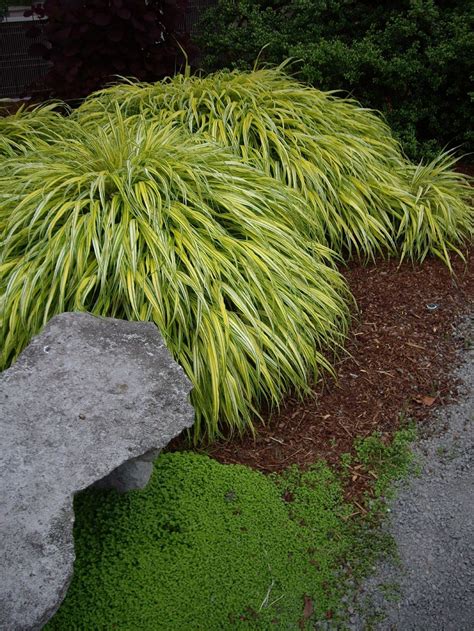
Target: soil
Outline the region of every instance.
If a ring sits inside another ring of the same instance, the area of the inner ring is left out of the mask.
[[[0,117],[4,117],[8,116],[13,115],[23,106],[27,108],[32,106],[32,101],[28,99],[22,99],[10,100],[6,99],[4,100],[0,100]]]
[[[420,265],[379,260],[368,266],[353,264],[343,271],[358,304],[347,346],[347,353],[336,366],[336,379],[330,378],[315,387],[313,395],[301,400],[288,395],[278,412],[266,416],[255,437],[250,434],[216,442],[204,450],[207,454],[223,463],[240,463],[267,473],[280,471],[295,463],[305,468],[321,457],[334,464],[338,463],[342,452],[352,452],[355,439],[379,432],[386,441],[409,419],[422,423],[437,407],[454,399],[457,385],[453,373],[460,341],[453,336],[453,330],[460,317],[471,309],[474,301],[474,257],[466,255],[466,260],[452,259],[453,275],[441,261],[429,259]],[[348,495],[359,495],[366,486],[364,477],[354,475]],[[183,440],[174,444],[173,448],[183,448]]]

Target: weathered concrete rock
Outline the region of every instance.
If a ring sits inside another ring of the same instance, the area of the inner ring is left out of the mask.
[[[146,484],[152,469],[151,461],[170,440],[193,422],[193,410],[188,400],[191,385],[183,371],[172,359],[157,329],[153,324],[98,318],[82,313],[66,313],[52,318],[41,334],[35,338],[11,368],[0,375],[0,628],[4,631],[41,628],[57,609],[65,594],[72,575],[74,556],[73,534],[73,495],[101,479],[99,484],[125,490]]]

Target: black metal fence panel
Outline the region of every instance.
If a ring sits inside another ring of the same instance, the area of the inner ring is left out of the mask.
[[[27,37],[27,32],[31,27],[31,21],[2,21],[0,25],[0,98],[21,98],[27,96],[32,96],[36,93],[41,92],[41,80],[48,70],[48,63],[40,57],[32,56],[29,52],[30,46],[36,41],[41,41],[41,35],[35,38]]]

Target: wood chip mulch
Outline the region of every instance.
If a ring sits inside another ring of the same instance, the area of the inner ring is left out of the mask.
[[[322,458],[336,465],[342,453],[352,451],[354,440],[379,431],[386,440],[409,418],[421,422],[438,406],[452,399],[457,389],[451,375],[458,356],[459,341],[453,335],[454,327],[462,315],[468,313],[474,303],[474,256],[465,261],[453,259],[454,276],[440,261],[430,259],[419,265],[383,261],[367,266],[352,264],[344,273],[358,305],[347,347],[348,354],[336,365],[337,378],[316,387],[314,395],[302,401],[288,396],[278,412],[268,416],[255,437],[249,435],[215,443],[206,449],[207,454],[223,463],[240,463],[267,473],[279,471],[294,463],[304,467]]]

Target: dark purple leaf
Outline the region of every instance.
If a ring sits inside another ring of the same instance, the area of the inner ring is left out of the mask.
[[[70,44],[64,47],[64,55],[67,57],[76,57],[79,52],[79,46],[73,43]]]
[[[64,28],[60,28],[55,31],[55,36],[58,42],[64,42],[68,41],[71,37],[72,29],[71,27],[68,27]]]
[[[161,36],[163,32],[163,28],[161,26],[157,25],[152,25],[148,27],[147,32],[148,37],[150,41],[154,41],[158,39],[161,39]]]
[[[42,34],[41,33],[41,29],[35,26],[31,26],[30,28],[26,29],[25,33],[28,38],[33,38],[37,37]]]
[[[149,22],[153,22],[157,20],[158,18],[157,12],[149,10],[150,11],[145,11],[142,16],[144,21]]]
[[[139,32],[143,32],[148,28],[148,24],[147,26],[134,16],[133,16],[131,21],[131,25]]]
[[[115,64],[115,66],[118,72],[120,73],[126,70],[126,64],[121,58],[117,58]]]
[[[124,35],[124,28],[120,25],[115,25],[111,27],[111,28],[107,30],[107,36],[110,41],[117,42],[121,41]]]
[[[122,7],[124,8],[119,8],[116,13],[118,17],[120,17],[122,19],[127,20],[131,17],[132,13],[131,12],[127,7]]]
[[[105,26],[109,25],[111,21],[111,17],[109,13],[101,12],[99,12],[94,14],[92,19],[92,23],[98,26]]]

